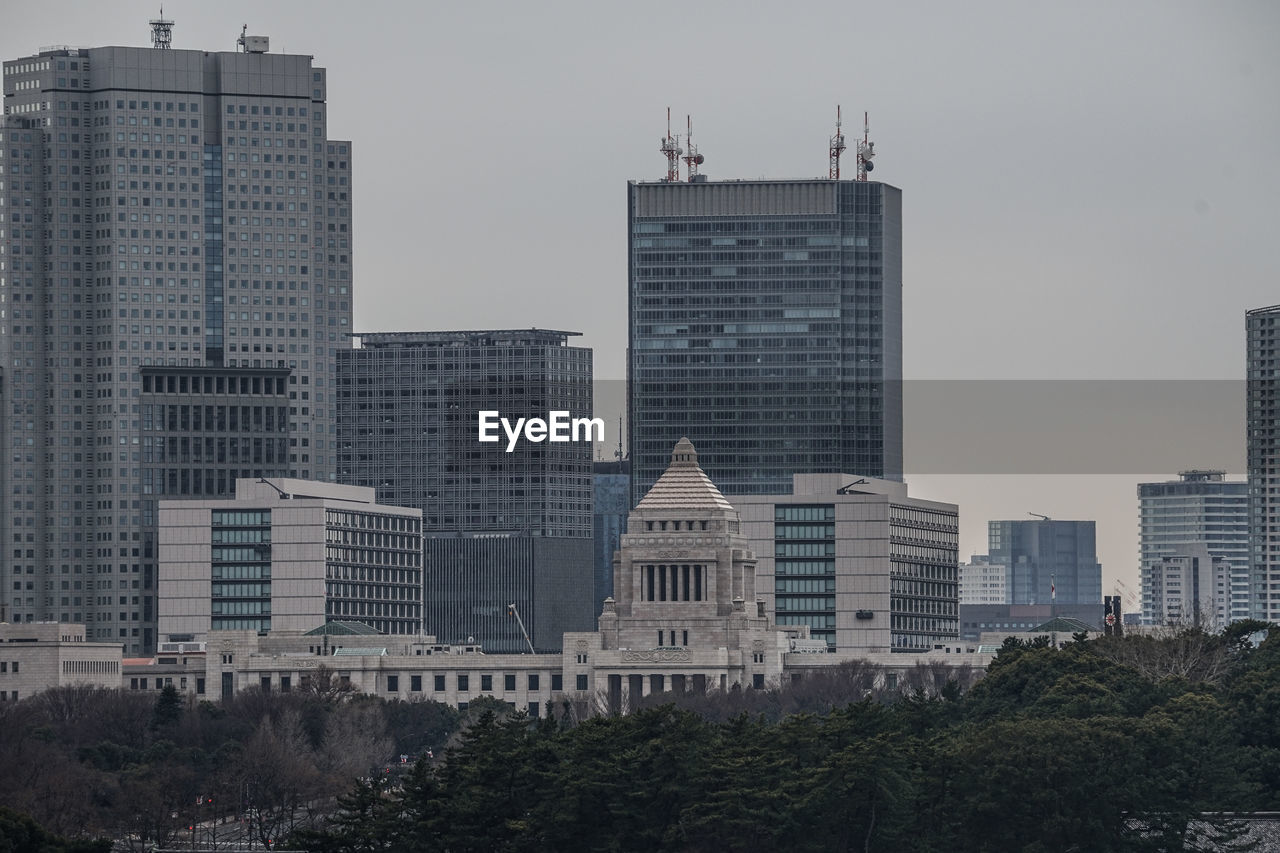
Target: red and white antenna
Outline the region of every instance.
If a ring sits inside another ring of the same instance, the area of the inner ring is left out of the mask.
[[[688,147],[688,153],[682,158],[686,164],[687,178],[688,182],[692,183],[697,181],[698,176],[698,168],[705,160],[704,156],[699,153],[692,141],[691,117],[687,115],[687,130],[686,143]]]
[[[830,165],[829,170],[829,178],[835,180],[840,179],[840,171],[839,160],[846,147],[845,141],[841,129],[841,116],[840,107],[838,104],[837,113],[836,134],[830,139],[829,154]]]
[[[660,152],[667,158],[667,171],[664,181],[670,183],[679,182],[679,157],[683,153],[678,144],[678,137],[673,137],[670,130],[670,107],[667,111],[667,135],[660,140]]]
[[[857,180],[862,181],[867,181],[867,173],[874,168],[872,159],[875,155],[874,148],[874,143],[869,140],[869,123],[868,114],[864,111],[864,138],[858,143],[857,152],[858,175]]]

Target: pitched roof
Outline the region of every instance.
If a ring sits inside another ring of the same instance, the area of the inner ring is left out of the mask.
[[[319,636],[323,635],[338,636],[369,635],[376,635],[381,633],[376,629],[366,624],[358,622],[334,620],[326,623],[305,633],[304,636]]]
[[[1094,632],[1098,630],[1080,620],[1068,617],[1057,616],[1031,630],[1038,634],[1049,632],[1068,633],[1078,633],[1083,631]]]
[[[696,451],[691,441],[687,438],[681,438],[674,447],[670,465],[636,507],[637,510],[657,510],[706,509],[735,512],[734,508],[721,493],[699,466]]]

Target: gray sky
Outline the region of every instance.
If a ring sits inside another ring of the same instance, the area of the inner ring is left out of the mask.
[[[1280,5],[1273,2],[661,3],[170,2],[175,48],[230,50],[244,22],[278,51],[308,53],[329,69],[330,133],[354,140],[356,330],[541,326],[583,331],[601,379],[625,376],[625,180],[660,178],[665,163],[656,150],[670,105],[682,132],[687,112],[710,178],[823,176],[836,103],[842,103],[850,136],[869,110],[877,155],[875,177],[904,189],[904,352],[907,378],[1241,378],[1244,310],[1280,301],[1276,227],[1280,180]],[[985,520],[1037,511],[1060,517],[1096,517],[1106,574],[1131,580],[1136,570],[1136,475],[1108,477],[908,476],[920,496],[961,503],[964,552],[985,550]],[[16,58],[48,45],[146,44],[154,2],[8,3],[0,30],[0,57]]]

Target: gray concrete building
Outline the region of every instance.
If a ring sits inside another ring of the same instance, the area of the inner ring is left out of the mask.
[[[1096,557],[1096,523],[1092,521],[1068,521],[1043,518],[1034,520],[1005,520],[989,522],[989,560],[1007,565],[1007,603],[1019,605],[1032,604],[1100,604],[1102,600],[1102,568]]]
[[[1167,558],[1198,556],[1202,548],[1209,556],[1224,559],[1229,565],[1229,589],[1227,595],[1225,618],[1230,621],[1247,618],[1249,613],[1249,551],[1248,484],[1243,481],[1229,481],[1220,470],[1189,470],[1180,472],[1178,480],[1138,484],[1140,581],[1144,625],[1165,625],[1162,576]]]
[[[896,480],[902,479],[902,193],[880,182],[815,180],[629,182],[627,197],[629,300],[628,408],[633,501],[645,493],[664,470],[669,449],[682,435],[695,441],[703,465],[727,496],[786,494],[796,473],[827,472]]]
[[[45,622],[31,623],[0,623],[0,701],[20,701],[48,688],[77,685],[117,688],[121,686],[122,656],[120,643],[89,641],[83,625]]]
[[[422,634],[423,545],[420,510],[376,504],[374,489],[284,478],[237,480],[234,500],[168,500],[160,502],[159,631],[164,643],[206,642],[211,632],[234,630],[269,631],[307,631],[331,621],[358,622],[389,636]]]
[[[1211,554],[1204,543],[1188,546],[1181,552],[1164,556],[1155,561],[1144,575],[1144,608],[1149,594],[1152,604],[1149,625],[1182,627],[1193,626],[1218,631],[1230,621],[1232,583],[1232,566],[1225,558]]]
[[[1249,617],[1280,623],[1280,436],[1280,336],[1280,305],[1250,310],[1246,315],[1247,359],[1247,467],[1248,471],[1250,563],[1248,585]]]
[[[890,652],[923,652],[954,645],[957,637],[958,506],[909,497],[905,483],[839,474],[796,474],[788,494],[736,496],[734,500],[742,514],[744,532],[758,558],[757,593],[779,626],[807,625],[811,639],[825,641],[829,652],[843,656]]]
[[[51,49],[3,63],[4,118],[0,120],[0,298],[8,307],[0,342],[0,440],[3,444],[0,576],[5,614],[10,620],[83,622],[91,640],[121,643],[131,655],[155,649],[157,501],[166,497],[223,497],[236,477],[287,474],[326,481],[334,476],[332,373],[335,350],[347,347],[351,313],[351,142],[329,138],[326,71],[309,56],[266,53],[266,39],[249,38],[244,52],[115,47]]]
[[[425,629],[449,643],[475,642],[494,652],[520,652],[528,647],[507,606],[515,604],[537,650],[557,650],[566,631],[591,629],[595,623],[593,568],[592,441],[517,441],[511,449],[504,433],[492,444],[478,441],[480,411],[496,411],[513,423],[519,418],[548,418],[550,411],[564,411],[572,418],[590,418],[592,406],[592,352],[567,343],[573,332],[528,329],[363,334],[355,348],[339,354],[337,395],[340,481],[377,489],[381,501],[422,509],[426,539],[425,588]]]

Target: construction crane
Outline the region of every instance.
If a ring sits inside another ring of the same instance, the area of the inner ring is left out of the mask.
[[[1029,512],[1026,514],[1036,517],[1045,521],[1052,520],[1049,516],[1042,514],[1033,512]]]
[[[519,627],[531,654],[536,654],[534,647],[528,634],[522,619],[515,604],[513,603],[508,605],[508,613],[516,618]]]

